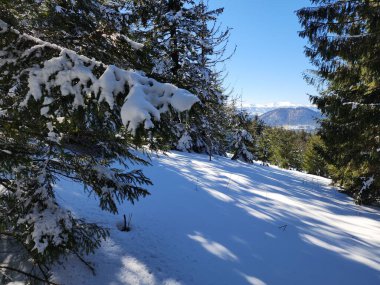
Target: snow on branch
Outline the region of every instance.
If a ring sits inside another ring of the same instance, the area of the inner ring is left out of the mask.
[[[0,33],[10,32],[19,36],[18,41],[26,41],[33,46],[18,54],[18,57],[14,58],[14,53],[8,52],[6,48],[0,51],[0,67],[5,64],[13,64],[19,60],[24,60],[29,57],[43,57],[46,48],[54,50],[59,54],[37,65],[35,64],[23,70],[18,74],[28,73],[28,88],[25,99],[20,103],[20,107],[27,107],[31,98],[37,101],[44,100],[44,106],[41,110],[41,116],[49,113],[49,104],[54,100],[50,97],[53,92],[60,91],[60,96],[73,96],[72,108],[76,109],[81,106],[86,107],[86,98],[92,97],[99,103],[106,102],[112,110],[116,107],[116,97],[123,96],[123,102],[121,106],[117,106],[120,111],[120,115],[122,122],[131,133],[135,133],[136,129],[143,123],[145,129],[154,128],[154,121],[159,121],[161,113],[168,111],[169,105],[179,112],[187,111],[199,100],[196,96],[185,90],[168,83],[162,83],[147,77],[143,73],[132,70],[124,70],[112,65],[107,66],[102,63],[78,54],[72,51],[18,32],[0,20]]]
[[[374,181],[375,181],[374,176],[372,176],[368,178],[361,178],[363,179],[362,186],[361,190],[359,192],[360,194],[364,191],[370,188]]]
[[[380,107],[380,103],[368,103],[352,102],[343,102],[344,107],[345,106],[347,105],[351,106],[352,110],[356,109],[360,107],[371,109],[375,109]]]

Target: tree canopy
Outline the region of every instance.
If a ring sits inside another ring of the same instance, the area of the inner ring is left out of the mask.
[[[309,82],[319,87],[320,95],[310,97],[326,117],[321,123],[320,135],[326,146],[324,156],[329,163],[335,166],[336,171],[332,175],[333,179],[342,186],[350,194],[354,196],[357,203],[372,203],[380,197],[380,59],[380,1],[366,0],[362,1],[320,0],[312,0],[313,7],[301,9],[297,13],[303,29],[299,35],[309,40],[309,44],[304,51],[317,69],[307,75]]]

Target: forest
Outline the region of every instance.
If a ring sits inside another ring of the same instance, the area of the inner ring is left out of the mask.
[[[305,80],[318,89],[318,95],[310,95],[310,101],[324,114],[315,133],[267,126],[258,117],[239,106],[234,90],[225,85],[227,73],[222,65],[232,57],[230,37],[234,30],[220,22],[224,8],[211,8],[208,1],[184,0],[0,0],[0,247],[18,248],[32,265],[26,270],[0,259],[0,284],[55,284],[52,266],[68,256],[75,256],[94,273],[94,267],[86,258],[97,251],[112,234],[108,226],[87,221],[61,202],[57,185],[65,180],[82,186],[85,195],[95,197],[99,208],[114,215],[124,214],[124,202],[138,206],[143,197],[158,195],[152,189],[157,181],[145,174],[157,153],[203,154],[211,164],[225,158],[252,167],[277,167],[331,179],[331,185],[352,198],[351,204],[378,206],[380,199],[380,2],[373,0],[310,0],[310,6],[295,11],[302,29],[298,35],[306,40],[305,54],[315,68],[305,73]],[[24,277],[27,283],[11,283],[13,274]]]

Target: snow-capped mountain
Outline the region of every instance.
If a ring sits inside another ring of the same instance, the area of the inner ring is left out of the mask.
[[[288,107],[286,108],[278,108],[267,112],[261,115],[260,117],[266,124],[270,126],[283,127],[290,129],[300,129],[304,130],[311,131],[317,128],[319,124],[318,124],[317,120],[322,118],[321,112],[305,107]]]
[[[259,116],[270,111],[280,108],[294,108],[303,107],[308,108],[315,111],[319,111],[318,110],[314,105],[308,105],[296,104],[289,102],[273,102],[275,103],[261,104],[247,104],[243,105],[243,109],[247,111],[249,113],[253,115],[259,115]]]

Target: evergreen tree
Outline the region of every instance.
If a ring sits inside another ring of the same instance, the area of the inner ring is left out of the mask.
[[[210,10],[204,1],[180,0],[162,0],[158,1],[145,0],[141,1],[134,1],[131,6],[134,15],[145,14],[137,19],[136,25],[142,27],[145,32],[140,35],[145,42],[150,55],[152,68],[149,74],[158,79],[171,82],[196,94],[201,101],[189,113],[181,116],[169,113],[163,120],[169,120],[176,123],[170,131],[169,138],[172,142],[173,147],[182,150],[191,150],[208,153],[210,156],[214,153],[223,154],[225,150],[225,132],[223,121],[223,112],[226,107],[226,98],[222,85],[223,76],[221,72],[217,70],[217,64],[223,61],[230,30],[222,30],[217,23],[218,16],[222,13],[223,9]]]
[[[343,187],[347,193],[353,195],[357,203],[369,204],[379,199],[380,195],[380,87],[380,2],[371,0],[356,1],[326,0],[313,0],[314,7],[301,9],[297,14],[304,29],[299,36],[309,39],[309,45],[306,49],[306,54],[317,68],[308,78],[310,82],[320,87],[320,95],[310,97],[326,117],[321,123],[320,135],[326,146],[325,158],[337,171],[331,174],[333,179]]]
[[[283,168],[291,168],[295,169],[300,170],[302,169],[304,154],[307,140],[309,135],[304,132],[297,132],[292,130],[288,130],[281,128],[269,128],[269,127],[264,130],[263,135],[259,142],[260,149],[259,154],[264,157],[264,162],[267,158],[271,164],[277,165]]]
[[[251,125],[250,123],[250,128],[252,131],[253,136],[258,138],[259,137],[261,136],[265,128],[265,124],[263,120],[260,119],[258,115],[255,115],[253,119]]]
[[[304,155],[303,164],[303,169],[308,172],[308,173],[325,177],[328,177],[328,166],[325,159],[323,158],[323,154],[325,150],[325,147],[321,138],[317,135],[312,135],[308,140],[305,151]]]
[[[248,130],[250,125],[252,124],[252,120],[250,118],[248,113],[242,110],[237,112],[235,119],[235,125],[232,130],[230,150],[233,153],[232,160],[236,160],[238,159],[250,163],[252,163],[255,158],[252,153],[254,146],[254,140],[251,134]]]
[[[294,167],[293,160],[292,158],[295,151],[294,145],[292,144],[293,138],[285,129],[279,128],[272,128],[270,134],[271,149],[270,154],[271,154],[270,159],[271,163],[287,169],[293,167]]]
[[[132,41],[139,36],[131,23],[130,15],[127,5],[129,1],[121,0],[112,1],[64,0],[44,0],[38,1],[30,0],[0,1],[1,16],[3,20],[11,25],[19,31],[27,33],[45,41],[50,42],[69,49],[78,53],[101,61],[105,64],[113,64],[123,68],[133,68],[145,71],[149,69],[143,44]]]
[[[263,121],[260,119],[258,115],[255,115],[253,119],[251,119],[251,122],[248,126],[248,130],[252,136],[254,143],[252,150],[253,155],[258,159],[259,159],[259,147],[260,149],[259,143],[260,139],[263,135],[264,129],[265,129],[265,125]]]
[[[257,140],[257,156],[258,160],[261,160],[263,165],[268,165],[271,155],[271,145],[270,134],[270,128],[266,127],[265,127],[260,135]]]
[[[69,211],[62,207],[57,199],[55,186],[62,178],[83,184],[88,192],[96,197],[101,208],[112,213],[118,213],[118,204],[124,201],[133,202],[149,194],[145,187],[152,183],[139,169],[127,170],[130,163],[145,164],[149,163],[132,152],[132,136],[137,137],[140,129],[152,129],[160,119],[160,115],[170,108],[178,112],[187,111],[198,99],[190,93],[173,85],[160,83],[145,76],[140,72],[121,69],[78,54],[71,50],[20,32],[0,19],[0,95],[0,234],[12,237],[24,246],[33,262],[43,271],[62,255],[70,252],[81,257],[99,247],[101,240],[108,236],[108,231],[95,224],[91,224],[77,218]],[[5,15],[18,16],[17,12],[7,7]]]

